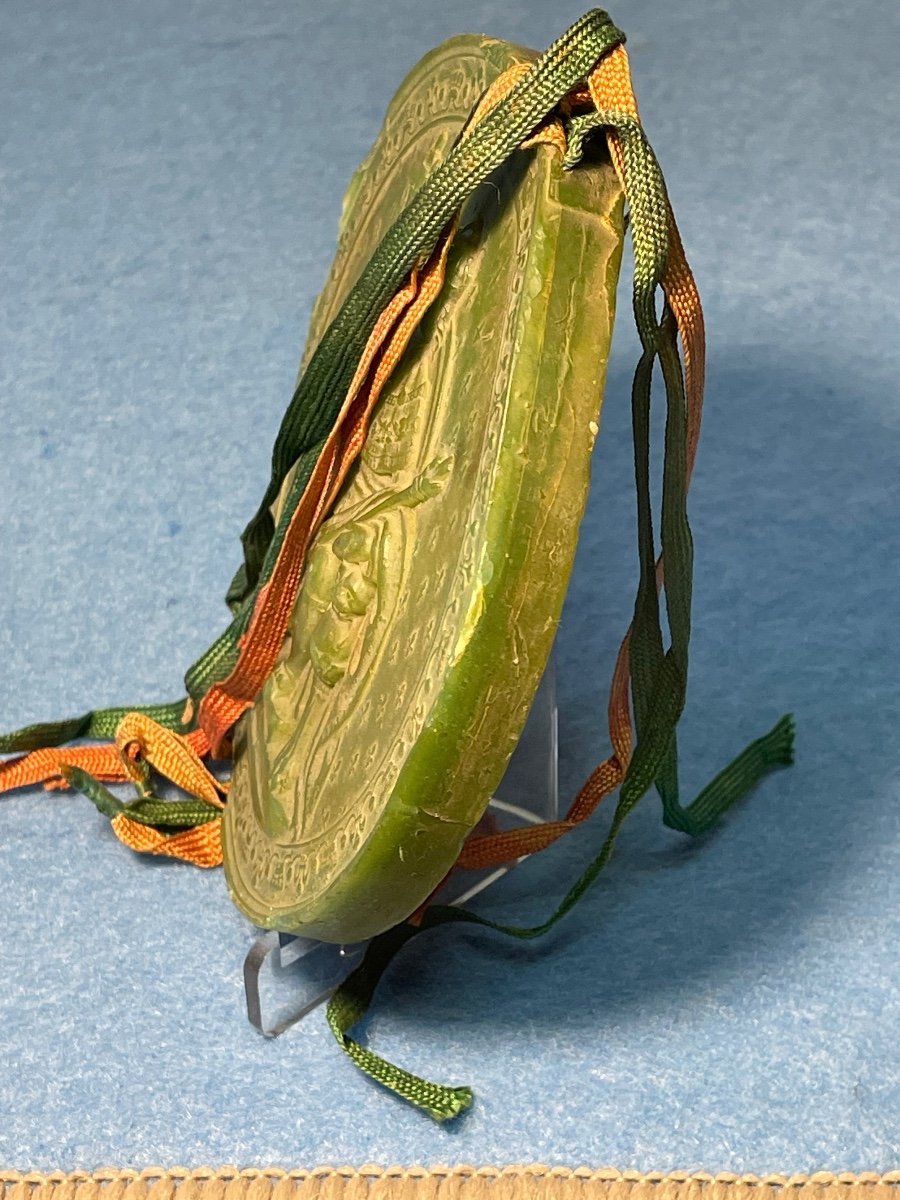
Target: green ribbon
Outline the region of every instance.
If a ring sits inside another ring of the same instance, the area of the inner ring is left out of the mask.
[[[186,681],[189,694],[198,699],[212,683],[226,676],[236,657],[238,639],[245,628],[259,591],[272,573],[293,510],[303,493],[339,411],[375,322],[415,265],[430,255],[441,233],[461,204],[510,154],[608,50],[625,40],[606,13],[594,9],[573,25],[466,137],[452,148],[444,161],[432,172],[385,235],[314,351],[286,410],[273,448],[270,480],[257,511],[241,536],[245,558],[226,595],[235,619],[222,636],[189,671]],[[274,526],[271,508],[289,471],[295,471],[278,526]]]
[[[112,819],[120,815],[124,815],[138,822],[161,830],[196,827],[222,815],[220,808],[200,798],[189,797],[184,799],[165,800],[147,793],[129,804],[119,800],[110,789],[85,770],[69,765],[62,765],[61,773],[71,787],[93,802],[98,811]]]
[[[327,1009],[327,1019],[336,1039],[355,1064],[379,1083],[439,1121],[453,1119],[472,1104],[473,1091],[467,1087],[453,1087],[428,1081],[392,1064],[350,1037],[348,1033],[365,1015],[382,974],[398,952],[421,929],[405,921],[373,939],[367,948],[362,964],[350,975],[333,995]]]
[[[186,700],[182,698],[174,702],[141,706],[120,707],[92,710],[78,717],[52,722],[32,724],[0,737],[0,754],[31,752],[38,749],[58,747],[79,739],[110,739],[114,737],[119,724],[126,715],[135,712],[148,716],[164,727],[186,733],[195,727],[193,722],[182,723]]]

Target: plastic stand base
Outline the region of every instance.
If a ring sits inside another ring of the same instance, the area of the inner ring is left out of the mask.
[[[243,970],[248,1020],[265,1037],[276,1037],[323,1002],[362,959],[367,943],[341,946],[274,931],[264,931],[254,941],[246,957]],[[558,724],[555,655],[551,656],[517,747],[483,821],[484,827],[494,829],[555,820],[558,816]],[[442,903],[463,904],[491,885],[517,864],[513,862],[489,871],[452,871],[439,896]]]

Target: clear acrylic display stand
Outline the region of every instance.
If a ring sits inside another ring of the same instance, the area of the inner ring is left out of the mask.
[[[363,957],[366,943],[342,946],[274,931],[263,931],[256,937],[244,961],[244,982],[248,1019],[265,1036],[273,1038],[304,1017],[326,999]],[[495,829],[554,820],[558,818],[558,727],[555,654],[551,655],[521,738],[486,814],[487,828]],[[513,868],[515,862],[489,871],[452,871],[440,894],[440,902],[463,905]]]

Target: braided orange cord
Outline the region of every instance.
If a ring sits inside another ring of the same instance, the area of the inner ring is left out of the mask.
[[[681,238],[672,209],[668,205],[668,255],[662,285],[676,321],[682,343],[686,398],[688,411],[687,450],[687,477],[689,482],[693,471],[700,431],[705,381],[706,348],[704,319],[697,286],[685,255]]]
[[[75,747],[41,749],[0,763],[0,792],[41,783],[48,789],[66,788],[70,786],[62,772],[64,767],[77,767],[103,782],[143,782],[145,775],[139,763],[143,760],[184,791],[222,808],[221,792],[228,786],[215,778],[202,763],[201,756],[209,752],[209,745],[204,732],[196,730],[185,736],[161,726],[142,713],[129,713],[119,724],[115,742]],[[199,826],[172,834],[165,834],[122,813],[110,822],[118,838],[133,850],[176,857],[201,866],[216,866],[222,862],[220,817]]]
[[[132,763],[127,761],[117,744],[112,742],[80,746],[38,749],[0,762],[0,794],[17,789],[42,784],[48,789],[66,789],[70,786],[62,774],[62,766],[80,768],[95,778],[104,782],[126,782],[137,778]],[[182,738],[190,750],[198,758],[209,752],[209,746],[206,737],[199,729]],[[139,714],[129,714],[125,720],[138,717],[143,721],[149,719]],[[171,732],[156,726],[165,734]],[[212,798],[205,794],[203,798]]]
[[[0,792],[41,783],[50,788],[68,788],[61,767],[75,765],[102,782],[144,782],[141,758],[182,789],[222,808],[219,792],[227,788],[205,768],[201,757],[222,749],[232,725],[253,701],[276,661],[299,586],[308,545],[363,444],[369,416],[418,323],[442,286],[454,226],[442,238],[422,271],[413,271],[407,285],[393,297],[376,323],[354,378],[341,416],[294,515],[271,580],[262,589],[236,665],[228,679],[208,690],[198,713],[200,728],[183,737],[138,713],[128,714],[119,725],[115,743],[38,750],[0,763]],[[119,814],[111,824],[120,840],[135,851],[174,856],[201,866],[217,866],[222,860],[219,819],[169,835]],[[377,358],[378,366],[365,388],[366,378]]]
[[[206,823],[171,834],[163,833],[153,827],[136,821],[123,814],[118,814],[111,822],[113,830],[120,841],[135,852],[173,857],[203,868],[217,867],[222,864],[221,818],[217,817]]]
[[[61,789],[69,786],[62,774],[62,765],[78,767],[104,782],[124,782],[129,778],[115,745],[111,743],[67,748],[47,748],[37,750],[0,762],[0,793],[20,788],[42,784],[48,789]]]
[[[199,761],[206,753],[223,751],[230,728],[257,695],[277,658],[299,586],[309,541],[361,447],[372,409],[418,322],[442,286],[447,255],[456,224],[440,240],[423,270],[413,271],[407,284],[392,297],[373,328],[350,387],[343,410],[295,514],[270,581],[260,592],[237,664],[228,678],[207,691],[198,714],[200,728],[188,735],[181,746],[165,739],[162,727],[140,723],[139,714],[129,714],[117,730],[117,743],[61,748],[45,748],[0,761],[0,793],[41,783],[48,788],[69,788],[60,767],[77,766],[101,782],[142,782],[143,773],[135,762],[135,749],[170,779],[184,774],[188,791],[220,805],[216,783]],[[478,120],[518,79],[515,67],[507,78],[499,77],[481,105]],[[367,376],[382,351],[378,367],[365,392],[365,404],[358,403]],[[145,835],[136,831],[128,844],[145,843]],[[129,829],[137,822],[119,821],[118,829]],[[193,711],[189,700],[184,719]],[[406,321],[397,324],[407,308]],[[352,414],[349,431],[345,427]]]
[[[132,712],[124,718],[117,729],[116,743],[128,776],[137,783],[142,782],[144,773],[138,764],[141,759],[183,791],[203,799],[219,808],[224,807],[219,793],[227,791],[227,783],[217,780],[204,764],[201,756],[209,753],[209,744],[205,733],[199,729],[183,736],[158,724],[142,714]],[[122,813],[112,819],[112,828],[119,840],[133,851],[176,858],[204,868],[219,866],[222,862],[221,817],[216,817],[205,823],[169,834],[133,819]]]
[[[531,71],[531,65],[528,61],[511,66],[502,72],[489,86],[482,96],[467,123],[464,131],[463,136],[470,132],[512,89],[518,83]]]
[[[602,800],[620,785],[631,758],[633,741],[628,696],[629,664],[628,650],[630,630],[620,648],[615,668],[609,702],[609,724],[614,753],[595,768],[580,789],[565,818],[561,820],[520,827],[499,833],[474,835],[467,839],[455,864],[463,869],[485,869],[543,850],[588,818],[596,809]]]
[[[588,76],[588,92],[596,108],[601,111],[611,111],[635,121],[639,121],[639,113],[636,99],[632,85],[628,55],[624,45],[616,46],[599,60]],[[610,130],[607,136],[615,137],[614,131]]]
[[[284,639],[302,579],[306,556],[311,540],[327,514],[349,470],[362,448],[370,416],[380,395],[414,331],[442,287],[452,236],[445,233],[421,273],[413,272],[409,284],[393,299],[369,340],[339,421],[314,469],[312,477],[293,515],[270,579],[260,591],[235,667],[227,678],[211,687],[201,702],[199,720],[215,753],[237,719],[252,703],[274,667]]]
[[[223,805],[219,792],[227,791],[227,784],[216,779],[202,761],[201,756],[209,752],[208,740],[201,729],[184,736],[165,728],[143,714],[130,713],[122,721],[117,729],[116,743],[128,776],[137,783],[143,782],[144,772],[139,764],[141,759],[187,794],[196,796],[221,809]],[[199,825],[172,833],[164,833],[154,827],[137,821],[122,813],[113,818],[111,823],[116,836],[129,848],[138,852],[173,857],[201,867],[215,867],[222,863],[221,818],[217,817]]]

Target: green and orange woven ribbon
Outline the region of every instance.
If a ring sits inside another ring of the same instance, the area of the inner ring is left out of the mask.
[[[544,140],[557,148],[567,169],[577,167],[585,138],[601,130],[627,197],[634,254],[633,309],[642,347],[632,391],[640,576],[632,623],[622,643],[612,681],[608,713],[612,753],[591,775],[562,821],[468,839],[458,866],[482,868],[542,849],[582,822],[618,787],[619,796],[605,841],[594,860],[547,920],[531,928],[501,926],[466,910],[431,905],[372,941],[363,963],[334,995],[327,1016],[338,1041],[363,1071],[440,1120],[453,1117],[471,1103],[471,1090],[431,1083],[390,1064],[350,1037],[385,969],[401,946],[423,929],[452,921],[474,922],[517,937],[534,937],[548,930],[574,905],[607,863],[622,821],[654,784],[660,794],[665,824],[692,835],[704,832],[771,767],[792,759],[793,725],[789,716],[748,747],[686,807],[678,791],[676,727],[685,703],[691,616],[692,544],[685,504],[699,436],[704,382],[704,326],[698,293],[687,263],[661,172],[639,120],[622,34],[600,9],[581,17],[534,65],[512,68],[492,85],[443,163],[434,170],[383,239],[308,362],[285,415],[273,449],[271,477],[256,514],[243,533],[244,561],[227,594],[232,621],[185,676],[186,697],[169,704],[93,711],[71,720],[32,726],[1,737],[0,791],[34,785],[77,788],[110,816],[117,836],[136,851],[172,855],[205,867],[221,863],[220,814],[227,787],[208,767],[209,759],[228,760],[233,725],[254,701],[275,663],[301,583],[307,552],[365,441],[370,414],[415,329],[440,292],[460,207],[480,182],[518,147]],[[662,371],[667,407],[658,556],[650,489],[651,379],[657,363]],[[153,792],[152,771],[176,783],[189,799],[163,802]],[[125,805],[105,785],[131,781],[138,797]],[[271,507],[290,474],[290,484],[276,524]],[[666,648],[660,602],[662,595],[669,635]]]

